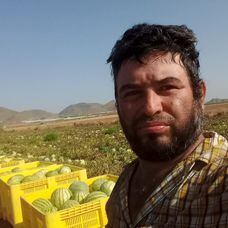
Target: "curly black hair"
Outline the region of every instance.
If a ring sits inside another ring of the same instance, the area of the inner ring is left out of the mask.
[[[119,40],[115,44],[108,59],[107,58],[107,63],[111,63],[112,69],[112,74],[114,78],[115,92],[115,96],[117,99],[116,81],[120,68],[123,62],[128,59],[133,58],[141,62],[142,58],[151,53],[171,53],[173,57],[178,54],[180,55],[180,59],[184,66],[188,74],[191,84],[195,100],[199,100],[202,96],[201,91],[202,80],[199,75],[200,74],[199,70],[200,66],[199,59],[199,53],[196,49],[197,40],[195,35],[192,30],[185,25],[166,25],[148,24],[144,23],[142,24],[138,24],[127,30]]]

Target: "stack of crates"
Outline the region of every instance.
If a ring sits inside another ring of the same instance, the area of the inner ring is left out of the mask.
[[[63,164],[58,164],[43,162],[36,161],[36,162],[27,163],[17,166],[18,167],[24,170],[24,171],[19,172],[11,174],[4,175],[0,177],[0,196],[1,206],[0,210],[2,211],[2,218],[10,222],[14,228],[24,228],[21,208],[21,204],[20,197],[25,194],[35,193],[41,190],[46,190],[50,188],[71,182],[74,180],[83,180],[87,179],[86,169],[80,167],[68,165],[67,166],[71,168],[72,172],[35,180],[33,181],[23,183],[14,185],[7,184],[7,181],[13,176],[17,174],[21,174],[25,176],[29,176],[42,169],[49,170],[55,170],[63,166]],[[42,166],[45,165],[45,167]]]
[[[108,199],[108,197],[103,198],[99,199],[86,203],[78,205],[74,207],[54,212],[49,214],[45,214],[40,211],[35,207],[31,204],[34,200],[39,198],[50,199],[52,193],[57,187],[53,187],[45,191],[40,191],[36,193],[28,194],[21,197],[22,213],[23,211],[24,228],[30,228],[28,227],[37,228],[77,228],[100,227],[104,227],[107,223],[107,218],[105,210],[105,206]],[[84,182],[90,185],[96,180],[100,178],[114,181],[115,183],[117,180],[117,176],[111,175],[102,175],[85,180]],[[69,187],[71,183],[67,183],[69,184],[64,184],[59,187],[65,188]]]
[[[3,161],[5,160],[5,156],[0,156],[0,177],[6,174],[12,169],[18,166],[19,165],[21,165],[25,163],[24,160],[20,159],[16,160],[12,158],[8,159],[8,161]],[[3,212],[1,198],[1,186],[0,189],[0,219],[4,218],[3,217]]]
[[[33,201],[38,198],[44,198],[49,199],[53,191],[58,188],[64,187],[68,188],[73,182],[78,180],[83,181],[89,185],[90,185],[97,179],[102,178],[116,182],[118,177],[113,175],[103,175],[87,179],[86,169],[84,168],[66,164],[57,164],[49,162],[42,162],[38,161],[26,163],[22,160],[20,161],[11,161],[8,166],[2,163],[0,167],[0,218],[9,221],[14,228],[62,228],[105,227],[107,220],[105,209],[105,207],[108,197],[96,200],[70,208],[47,214],[44,214],[32,205]],[[44,169],[49,171],[58,169],[64,165],[69,167],[72,171],[70,173],[66,173],[22,183],[13,185],[9,185],[7,182],[13,175],[20,174],[27,176],[32,175],[38,171]],[[19,168],[19,172],[12,172],[15,168]]]

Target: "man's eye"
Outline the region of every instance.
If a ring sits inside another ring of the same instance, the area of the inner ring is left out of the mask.
[[[177,89],[177,87],[173,85],[164,85],[166,86],[162,86],[161,89],[162,91],[166,91],[174,89]]]
[[[138,90],[134,91],[136,90],[131,90],[133,91],[130,91],[123,93],[123,97],[131,97],[139,95],[140,93]]]

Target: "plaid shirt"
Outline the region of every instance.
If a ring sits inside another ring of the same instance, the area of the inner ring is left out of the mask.
[[[128,192],[130,179],[137,165],[137,159],[128,165],[120,176],[107,204],[106,208],[108,219],[108,223],[107,227],[123,228],[144,227],[170,227],[193,228],[204,227],[202,228],[228,227],[228,162],[227,151],[228,153],[228,143],[226,139],[214,132],[204,132],[204,139],[185,160],[178,163],[171,173],[167,175],[161,183],[151,194],[137,216],[135,221],[131,221],[129,214],[128,203]]]

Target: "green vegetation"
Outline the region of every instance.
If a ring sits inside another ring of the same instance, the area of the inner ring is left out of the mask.
[[[0,154],[2,153],[10,155],[14,154],[18,157],[23,157],[26,161],[42,160],[55,162],[72,164],[83,167],[87,169],[88,176],[95,176],[107,173],[119,174],[124,166],[135,158],[128,144],[118,123],[114,124],[94,125],[64,127],[52,129],[38,129],[23,131],[13,131],[9,132],[3,131],[0,132]],[[204,129],[215,131],[228,138],[228,116],[219,116],[205,119]]]
[[[44,137],[44,141],[53,141],[57,140],[58,136],[56,133],[49,133]]]

